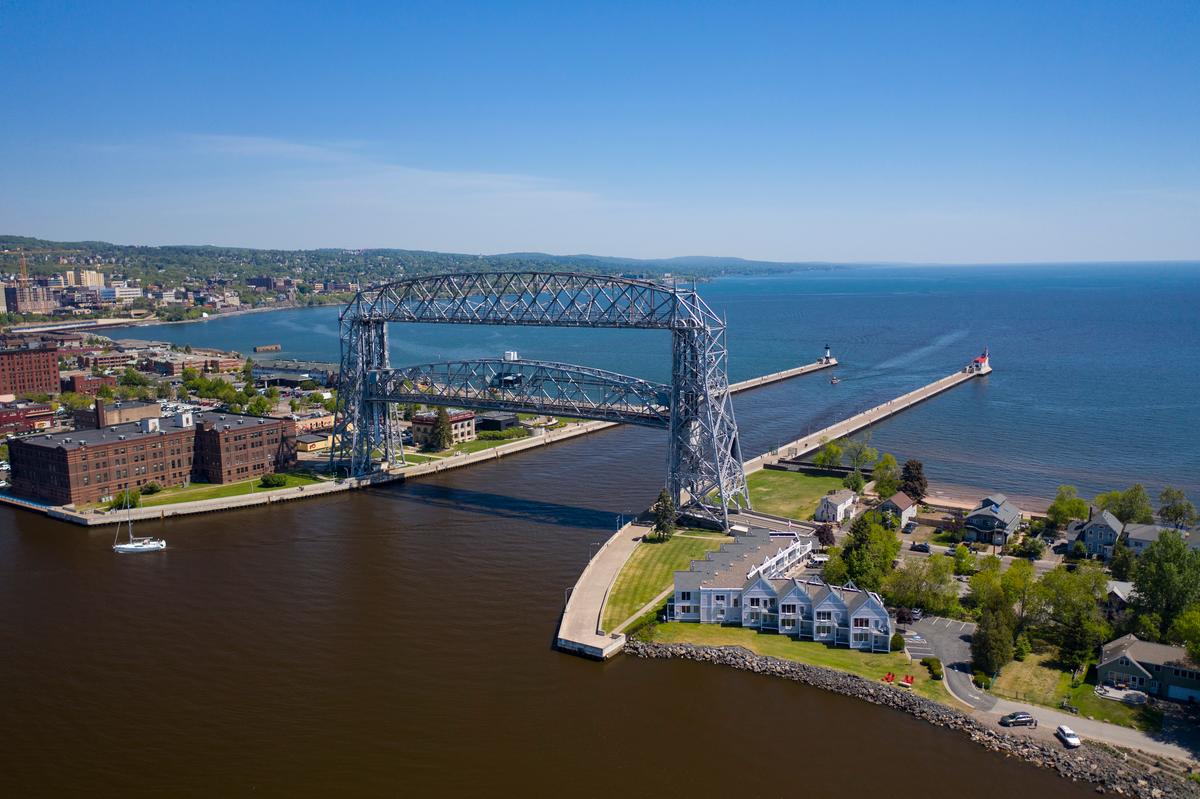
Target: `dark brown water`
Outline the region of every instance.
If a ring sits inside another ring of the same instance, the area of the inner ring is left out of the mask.
[[[646,507],[663,475],[663,434],[625,428],[423,482],[282,506],[143,525],[141,532],[166,535],[170,549],[159,555],[117,557],[110,550],[112,531],[91,531],[0,508],[0,678],[5,736],[0,755],[0,795],[309,796],[550,795],[831,796],[953,797],[1080,796],[1087,792],[1044,771],[997,757],[954,735],[884,709],[780,681],[705,665],[620,658],[604,665],[557,653],[550,648],[563,598],[595,543],[615,529],[616,514]]]

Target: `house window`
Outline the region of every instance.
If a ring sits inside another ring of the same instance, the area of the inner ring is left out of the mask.
[[[793,604],[784,604],[781,609],[784,614],[789,614],[795,613],[797,607]]]
[[[862,643],[868,641],[868,634],[865,632],[857,632],[857,631],[853,633],[852,639],[854,643]]]
[[[825,636],[829,635],[832,629],[830,625],[824,624],[817,626],[816,633],[819,636]]]
[[[725,603],[726,599],[725,595],[721,594],[715,596],[715,601],[719,603]]]
[[[750,606],[756,608],[760,606],[760,598],[756,597],[750,598]]]
[[[690,591],[681,592],[681,600],[686,601],[690,601],[692,597]]]
[[[853,627],[858,628],[865,628],[869,627],[869,618],[853,618]]]
[[[816,621],[830,621],[832,617],[831,615],[831,611],[821,610],[816,612]]]

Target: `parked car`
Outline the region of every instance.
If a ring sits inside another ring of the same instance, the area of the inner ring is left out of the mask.
[[[904,525],[903,529],[903,533],[910,534],[916,531],[918,525],[915,521],[911,521]]]
[[[930,553],[931,549],[929,543],[919,542],[915,542],[910,545],[910,550],[920,552]]]
[[[913,622],[920,621],[923,617],[923,610],[920,608],[912,608],[910,611],[911,618]]]
[[[1024,712],[1013,712],[1002,717],[999,721],[1000,725],[1006,727],[1025,726],[1038,727],[1038,722],[1030,713]]]
[[[1055,734],[1067,748],[1076,748],[1080,746],[1082,742],[1076,733],[1069,727],[1065,725],[1061,725],[1056,728]]]

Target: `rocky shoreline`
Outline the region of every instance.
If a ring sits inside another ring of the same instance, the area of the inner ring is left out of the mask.
[[[879,685],[855,675],[800,663],[757,655],[739,647],[710,647],[687,644],[662,644],[631,639],[626,641],[625,652],[642,658],[676,658],[716,664],[756,673],[785,678],[807,685],[902,711],[934,725],[960,731],[985,748],[1055,771],[1065,778],[1094,785],[1097,792],[1153,799],[1200,798],[1200,786],[1166,774],[1147,772],[1142,765],[1127,758],[1117,750],[1091,744],[1072,750],[1051,747],[1034,740],[989,727],[964,713],[913,693]]]

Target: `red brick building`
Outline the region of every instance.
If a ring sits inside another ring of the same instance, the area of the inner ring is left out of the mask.
[[[147,419],[100,429],[74,431],[12,440],[9,445],[13,489],[17,495],[57,505],[92,503],[114,496],[119,491],[138,488],[152,481],[164,486],[186,485],[190,480],[196,432],[189,414],[180,414],[174,419]]]
[[[290,420],[246,416],[213,412],[207,412],[196,417],[194,480],[214,483],[228,483],[272,473],[290,466],[295,460],[295,432]]]
[[[116,378],[112,376],[98,376],[87,374],[74,374],[62,377],[61,384],[62,390],[95,397],[100,388],[107,386],[115,389],[117,382]]]
[[[50,404],[29,402],[17,402],[15,403],[0,403],[0,434],[12,433],[17,434],[50,427],[53,423],[54,411]]]
[[[0,350],[0,394],[13,394],[34,393],[55,394],[59,393],[58,353],[54,348],[26,348]]]

